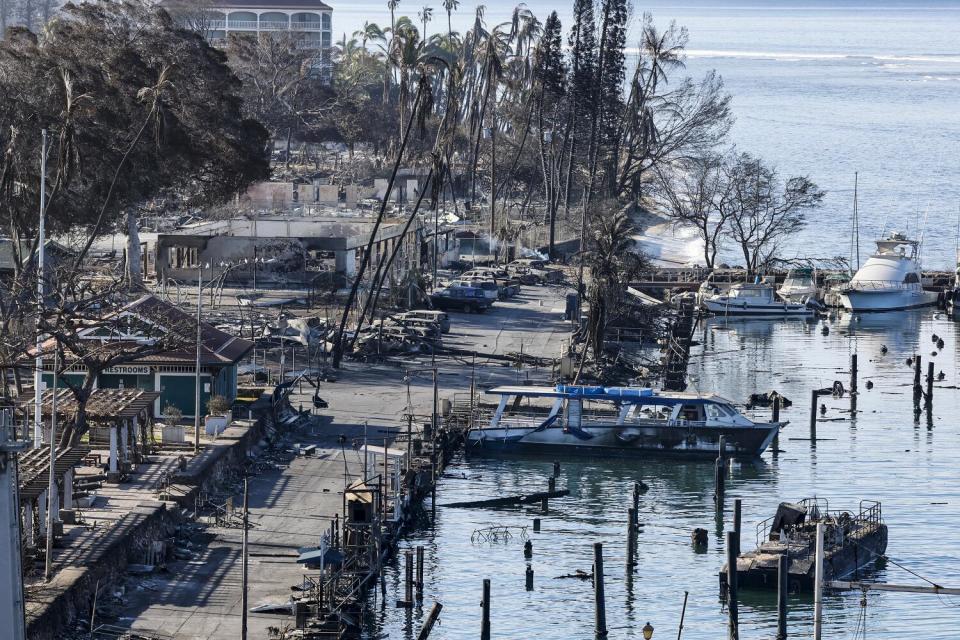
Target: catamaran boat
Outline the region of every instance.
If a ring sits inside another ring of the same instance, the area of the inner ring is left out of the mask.
[[[727,292],[714,294],[701,300],[701,308],[716,315],[760,316],[813,316],[816,312],[815,301],[793,302],[777,299],[772,284],[760,282],[751,284],[745,283],[734,284]]]
[[[647,388],[561,385],[555,387],[509,386],[493,388],[486,393],[499,397],[499,402],[485,426],[472,429],[468,435],[468,445],[471,452],[553,454],[566,452],[601,456],[628,457],[651,454],[676,454],[693,457],[717,457],[720,438],[724,437],[726,451],[731,456],[754,457],[762,454],[786,422],[756,423],[740,414],[731,402],[715,395],[657,391]]]
[[[921,281],[921,268],[919,262],[919,241],[907,239],[903,234],[894,232],[888,238],[877,241],[877,250],[857,272],[841,294],[841,302],[845,309],[860,312],[900,310],[934,305],[938,294],[924,290]]]
[[[808,300],[816,300],[819,292],[816,279],[816,271],[808,268],[801,269],[793,269],[789,271],[782,286],[777,290],[777,294],[780,298],[789,302],[800,303],[804,303]]]

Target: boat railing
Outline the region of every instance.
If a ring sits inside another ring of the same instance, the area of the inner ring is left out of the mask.
[[[921,282],[907,283],[901,281],[885,280],[857,280],[849,282],[846,286],[848,290],[914,290],[921,287]]]
[[[813,497],[801,500],[799,504],[805,507],[807,512],[807,523],[814,523],[822,520],[832,527],[825,541],[827,549],[839,548],[854,543],[845,535],[850,524],[860,527],[872,528],[880,526],[883,522],[881,502],[863,499],[859,504],[859,511],[856,516],[844,511],[831,511],[827,499]],[[771,516],[757,524],[756,530],[756,539],[758,547],[764,542],[770,539],[772,525],[776,516]]]
[[[501,417],[497,427],[504,429],[531,429],[540,426],[547,419],[542,416],[531,417],[509,416],[507,417]]]

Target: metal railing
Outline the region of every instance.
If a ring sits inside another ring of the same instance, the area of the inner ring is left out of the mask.
[[[323,29],[321,22],[304,22],[294,21],[290,22],[282,21],[255,21],[233,20],[212,20],[207,22],[207,30],[242,30],[247,31],[288,30],[298,32],[314,32],[331,31],[328,29]]]
[[[813,497],[801,500],[798,504],[806,508],[807,513],[806,522],[812,522],[825,520],[832,521],[836,526],[833,535],[827,539],[826,544],[827,548],[834,548],[846,546],[848,542],[847,536],[843,534],[847,524],[854,524],[859,528],[871,528],[880,526],[883,520],[881,503],[873,500],[860,500],[858,513],[854,516],[847,512],[830,510],[829,503],[826,499]],[[765,541],[769,539],[773,522],[776,517],[775,515],[760,522],[756,529],[756,539],[758,548]]]
[[[912,283],[908,283],[889,280],[856,280],[851,282],[843,288],[843,292],[862,290],[893,290],[902,291],[922,290],[922,286],[920,282]]]

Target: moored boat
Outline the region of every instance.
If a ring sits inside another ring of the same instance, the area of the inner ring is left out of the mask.
[[[772,285],[765,283],[756,283],[752,284],[740,283],[732,286],[727,292],[715,294],[702,299],[701,306],[704,310],[717,315],[758,316],[768,316],[772,317],[787,316],[800,316],[811,317],[817,312],[813,302],[807,301],[800,303],[777,299]]]
[[[885,552],[887,544],[887,527],[883,522],[881,504],[874,501],[862,500],[857,513],[830,510],[827,500],[815,497],[802,500],[798,503],[781,503],[775,515],[757,525],[757,550],[740,554],[737,559],[737,585],[746,588],[777,588],[779,559],[783,554],[788,557],[788,585],[791,592],[811,589],[815,576],[817,523],[824,523],[824,581],[857,578],[874,564]],[[721,588],[727,584],[727,566],[720,573]]]
[[[484,426],[472,429],[468,435],[470,451],[545,454],[566,452],[600,456],[627,457],[650,454],[674,454],[693,457],[717,457],[720,436],[724,437],[726,451],[730,456],[755,457],[764,452],[785,422],[757,423],[740,414],[731,402],[715,395],[657,391],[647,388],[560,385],[555,387],[513,386],[493,388],[486,393],[499,396],[499,402]]]
[[[782,285],[777,291],[777,295],[783,300],[796,303],[804,303],[809,300],[818,300],[819,289],[817,285],[817,275],[815,270],[810,268],[797,268],[789,271]]]
[[[921,268],[919,260],[920,243],[894,231],[885,239],[877,240],[877,250],[857,272],[841,293],[840,299],[844,308],[855,312],[889,311],[931,306],[937,302],[937,293],[925,291],[921,281]]]

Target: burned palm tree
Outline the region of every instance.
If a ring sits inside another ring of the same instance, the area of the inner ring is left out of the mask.
[[[356,299],[358,290],[370,261],[377,234],[385,216],[387,203],[394,186],[403,157],[409,141],[411,129],[416,125],[421,134],[425,133],[427,119],[433,108],[433,98],[430,77],[425,64],[418,69],[419,79],[413,104],[385,193],[383,197],[378,215],[375,221],[345,304],[342,313],[334,344],[332,364],[335,368],[339,368],[343,353],[344,332],[350,311]]]
[[[618,309],[631,278],[645,265],[646,258],[636,251],[634,238],[635,231],[626,210],[619,210],[613,215],[595,215],[590,226],[588,248],[583,258],[589,269],[589,282],[586,293],[589,304],[587,331],[587,343],[584,348],[584,361],[588,347],[592,349],[595,362],[600,363],[607,327],[614,309]]]

